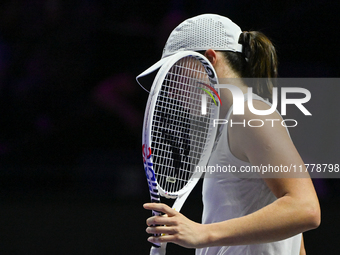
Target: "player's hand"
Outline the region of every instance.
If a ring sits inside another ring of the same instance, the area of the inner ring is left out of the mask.
[[[152,236],[148,238],[148,241],[153,243],[170,242],[174,243],[187,248],[199,248],[204,247],[204,243],[206,231],[204,229],[204,225],[195,222],[190,220],[180,213],[169,207],[168,205],[160,203],[147,203],[143,205],[145,209],[149,210],[153,210],[164,213],[166,214],[162,216],[153,216],[147,219],[146,223],[148,226],[145,231],[150,234],[164,234],[158,237]]]

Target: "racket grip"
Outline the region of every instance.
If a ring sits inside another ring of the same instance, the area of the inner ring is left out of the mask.
[[[166,253],[166,243],[162,243],[160,247],[159,248],[153,247],[152,247],[150,251],[150,255],[165,255]]]
[[[152,215],[154,216],[158,216],[162,215],[162,213],[157,211],[152,210]],[[152,243],[152,247],[153,246],[152,248],[160,248],[161,247],[161,243]],[[162,234],[154,234],[155,237],[157,237],[161,235]],[[152,226],[156,226],[158,225],[154,225]]]

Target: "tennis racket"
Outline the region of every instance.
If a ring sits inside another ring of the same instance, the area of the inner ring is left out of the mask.
[[[214,88],[217,83],[217,76],[209,61],[201,54],[191,51],[185,51],[173,55],[162,65],[155,78],[149,95],[144,117],[142,142],[143,162],[150,193],[151,202],[160,202],[160,196],[176,200],[172,208],[178,212],[203,173],[196,167],[204,167],[208,162],[214,142],[217,128],[213,126],[213,120],[218,118],[219,112],[218,101],[221,103],[218,93]],[[151,249],[150,254],[155,255],[165,254],[166,243],[155,243]],[[161,215],[160,212],[152,211],[153,215]]]

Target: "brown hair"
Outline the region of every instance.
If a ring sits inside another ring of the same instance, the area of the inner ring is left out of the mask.
[[[253,88],[253,92],[264,98],[271,98],[272,94],[272,89],[275,84],[275,78],[277,78],[277,68],[278,62],[275,48],[270,40],[263,33],[256,31],[252,31],[248,32],[243,32],[240,36],[239,43],[243,45],[243,51],[242,53],[227,51],[223,51],[225,57],[233,70],[242,78],[253,78],[245,80],[248,86]]]

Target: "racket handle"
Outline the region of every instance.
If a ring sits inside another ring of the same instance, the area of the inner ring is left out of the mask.
[[[150,255],[165,255],[166,253],[166,244],[168,243],[162,243],[160,247],[159,248],[153,247],[152,247],[150,251]]]
[[[162,215],[162,213],[157,211],[152,210],[152,215],[154,216],[158,216]],[[161,244],[159,243],[152,243],[153,247],[151,248],[160,248],[161,246]],[[154,234],[155,237],[157,237],[161,235],[162,234]],[[156,226],[158,225],[153,225]]]

